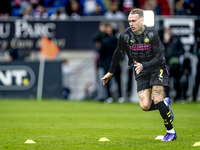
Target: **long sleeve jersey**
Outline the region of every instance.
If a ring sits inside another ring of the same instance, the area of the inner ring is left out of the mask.
[[[160,39],[158,34],[153,28],[145,26],[145,30],[144,31],[141,35],[137,35],[133,33],[130,27],[126,29],[120,34],[117,47],[112,58],[112,60],[109,71],[111,73],[113,73],[116,67],[119,62],[122,55],[122,54],[126,53],[129,59],[129,65],[133,65],[135,60],[136,61],[143,64],[143,70],[136,77],[147,73],[148,72],[155,71],[161,69],[166,69],[165,61],[163,53],[164,49],[164,47]]]

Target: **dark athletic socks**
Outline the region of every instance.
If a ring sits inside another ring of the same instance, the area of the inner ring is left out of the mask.
[[[155,106],[153,99],[150,107],[147,111],[157,110],[156,104]]]
[[[167,130],[171,130],[173,128],[172,123],[171,116],[170,112],[168,108],[165,104],[164,101],[162,101],[157,104],[155,104],[161,115],[164,120],[164,124],[167,129]]]

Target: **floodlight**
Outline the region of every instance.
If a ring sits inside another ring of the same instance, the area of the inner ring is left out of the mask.
[[[155,24],[154,19],[154,12],[151,10],[145,10],[143,11],[144,15],[144,25],[149,26],[147,27],[151,27],[154,26],[154,22]]]

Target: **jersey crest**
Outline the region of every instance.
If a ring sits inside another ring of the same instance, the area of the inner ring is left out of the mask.
[[[149,38],[146,37],[144,40],[145,43],[149,43]]]
[[[133,40],[130,40],[130,42],[134,44],[135,42],[134,38]]]

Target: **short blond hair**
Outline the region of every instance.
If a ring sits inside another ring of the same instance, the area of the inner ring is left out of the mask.
[[[143,10],[139,8],[134,8],[136,9],[132,9],[130,13],[129,12],[129,16],[131,14],[138,14],[139,18],[143,17],[142,18],[144,17]]]

